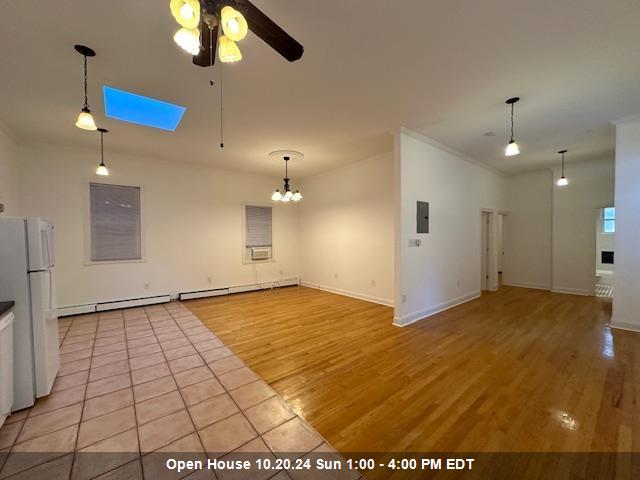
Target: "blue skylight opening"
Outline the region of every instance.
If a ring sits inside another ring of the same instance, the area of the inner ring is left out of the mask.
[[[180,123],[187,108],[181,106],[118,89],[104,85],[103,90],[105,113],[107,117],[126,122],[174,132]]]

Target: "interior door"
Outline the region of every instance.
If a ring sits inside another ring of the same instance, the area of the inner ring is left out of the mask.
[[[57,313],[57,308],[55,300],[55,287],[53,269],[30,273],[32,324],[34,355],[35,383],[36,397],[48,395],[51,391],[59,366],[59,361]]]

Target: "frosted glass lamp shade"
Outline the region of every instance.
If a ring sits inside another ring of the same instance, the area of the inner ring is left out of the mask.
[[[505,150],[505,156],[514,156],[519,154],[520,152],[518,144],[515,141],[511,140],[507,146]]]
[[[96,131],[97,127],[90,111],[87,107],[81,111],[78,117],[76,123],[75,122],[76,127],[80,128],[84,130],[92,131]]]

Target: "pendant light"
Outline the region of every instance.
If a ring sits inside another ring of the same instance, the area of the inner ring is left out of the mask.
[[[94,50],[83,45],[75,45],[74,49],[84,57],[84,103],[75,125],[83,130],[94,131],[97,129],[96,125],[88,105],[87,82],[87,57],[93,57],[96,55]]]
[[[567,153],[566,149],[558,152],[562,157],[561,165],[562,165],[561,169],[562,171],[561,176],[557,181],[557,186],[565,186],[569,183],[565,176],[565,153]]]
[[[284,183],[282,191],[277,188],[270,198],[274,201],[277,201],[287,203],[291,201],[296,202],[302,201],[303,197],[299,190],[292,192],[289,184],[290,180],[288,176],[288,163],[291,157],[304,158],[303,154],[299,152],[289,151],[274,151],[269,156],[278,158],[282,157],[285,163],[285,176],[283,179]]]
[[[101,159],[101,164],[97,167],[96,174],[102,176],[109,176],[109,171],[104,162],[103,135],[109,131],[103,128],[98,128],[97,130],[100,134]]]
[[[511,109],[510,117],[511,129],[511,135],[510,140],[505,150],[505,156],[514,156],[519,154],[520,152],[518,144],[514,140],[514,104],[520,100],[520,97],[514,97],[507,100],[505,104],[510,105]]]

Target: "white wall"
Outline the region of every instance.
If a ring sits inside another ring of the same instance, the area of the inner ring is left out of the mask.
[[[502,176],[476,164],[449,149],[404,128],[397,138],[396,167],[396,184],[399,189],[398,208],[399,220],[396,239],[397,272],[395,324],[404,325],[479,295],[481,287],[481,209],[499,210],[504,208],[504,186],[505,180]],[[416,201],[430,202],[430,234],[416,234]],[[409,247],[409,239],[420,239],[423,244],[418,247]],[[493,221],[493,237],[497,230]]]
[[[301,204],[300,221],[300,241],[302,254],[302,284],[393,306],[394,296],[394,199],[393,154],[387,153],[342,167],[329,172],[303,179],[301,191],[305,196]]]
[[[505,262],[503,274],[503,284],[530,288],[551,289],[552,213],[552,173],[548,170],[525,174],[515,175],[507,179],[507,205],[508,215],[505,220]]]
[[[0,212],[0,215],[18,215],[20,211],[18,200],[19,171],[18,152],[16,142],[11,138],[4,125],[0,124],[0,204],[4,204],[5,208],[4,214]]]
[[[586,295],[593,295],[595,287],[595,273],[596,231],[594,219],[599,209],[614,204],[614,162],[612,158],[603,160],[566,165],[566,176],[570,184],[559,188],[555,183],[560,176],[560,169],[554,169],[553,182],[553,236],[552,259],[552,291]]]
[[[255,176],[193,165],[105,153],[106,161],[112,175],[105,178],[94,175],[99,155],[97,151],[36,144],[20,145],[23,215],[42,215],[54,223],[56,230],[56,253],[58,304],[64,306],[199,289],[204,289],[256,283],[299,276],[298,207],[292,204],[275,206],[273,214],[274,248],[274,262],[257,265],[242,263],[243,203],[271,205],[270,194],[280,179]],[[88,185],[90,181],[141,186],[145,263],[86,265],[85,259],[88,212]]]
[[[615,252],[616,270],[614,281],[614,292],[612,318],[611,325],[618,328],[640,331],[640,254],[639,244],[640,230],[640,116],[630,119],[618,122],[616,126],[616,158],[615,175],[616,185],[615,196],[616,218],[616,248]]]

